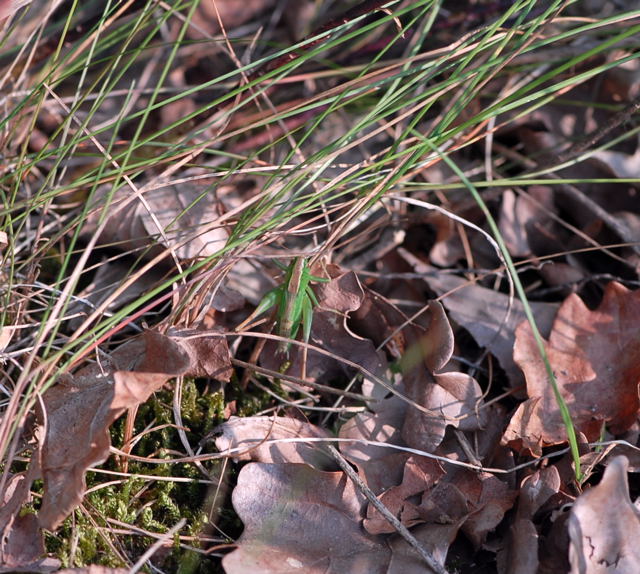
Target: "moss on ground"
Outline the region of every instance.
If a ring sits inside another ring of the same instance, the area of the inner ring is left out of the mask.
[[[128,478],[90,471],[87,476],[88,493],[82,504],[54,535],[48,534],[45,539],[47,552],[61,560],[65,566],[82,566],[92,564],[114,567],[125,565],[118,555],[134,561],[157,539],[140,533],[139,529],[160,534],[165,533],[182,518],[187,520],[181,534],[194,537],[187,545],[197,549],[201,548],[198,538],[203,532],[212,533],[208,518],[212,501],[206,484],[198,483],[197,479],[205,478],[193,463],[150,464],[130,459],[127,472],[133,476]],[[174,423],[172,408],[173,389],[166,389],[157,393],[138,410],[133,437],[147,428],[159,428],[143,435],[135,445],[133,452],[136,456],[168,459],[178,457],[185,451]],[[209,392],[207,383],[186,379],[183,384],[181,410],[182,422],[187,429],[187,436],[193,448],[223,420],[225,397],[223,391]],[[221,571],[218,561],[181,546],[177,538],[171,548],[164,548],[155,556],[163,570],[188,574]],[[238,518],[230,513],[211,511],[223,532],[228,524],[235,535],[238,531]],[[112,443],[117,446],[123,445],[125,417],[121,417],[111,428]],[[221,475],[222,461],[216,460],[202,463],[213,481]],[[193,482],[181,482],[135,477],[139,474],[149,476],[191,478]],[[101,468],[122,472],[121,462],[112,457]],[[217,500],[216,507],[229,506],[227,501]],[[129,524],[133,534],[122,534]],[[242,390],[236,387],[234,394]]]

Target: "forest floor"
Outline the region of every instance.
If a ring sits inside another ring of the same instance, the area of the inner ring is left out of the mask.
[[[640,145],[640,13],[631,2],[371,0],[158,0],[76,3],[69,0],[5,0],[0,3],[0,195],[0,572],[304,573],[594,573],[640,571],[640,513],[632,501],[639,495],[640,437]]]

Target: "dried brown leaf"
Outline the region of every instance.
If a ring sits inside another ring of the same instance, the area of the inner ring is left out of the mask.
[[[38,520],[34,514],[27,514],[23,516],[17,516],[12,521],[10,527],[1,540],[0,557],[0,572],[20,571],[20,569],[32,570],[49,572],[58,567],[59,564],[53,568],[40,569],[38,563],[45,551],[43,538],[38,526]]]
[[[413,326],[405,328],[406,338],[409,345],[400,365],[403,370],[403,385],[396,389],[410,400],[403,406],[398,398],[385,400],[380,402],[388,412],[383,413],[375,403],[372,407],[380,416],[361,414],[347,424],[346,429],[352,430],[355,425],[361,426],[360,432],[366,439],[377,440],[372,436],[367,436],[367,427],[381,429],[383,423],[390,437],[398,428],[393,425],[401,425],[402,442],[410,447],[433,452],[443,440],[447,426],[452,426],[463,431],[475,431],[484,425],[486,419],[482,405],[482,392],[477,382],[467,374],[455,372],[436,373],[446,366],[453,352],[453,333],[442,307],[438,302],[432,301],[424,314],[427,324],[424,332]],[[366,474],[374,475],[375,469],[367,469],[366,458],[358,457],[357,452],[359,446],[350,447],[345,453]],[[394,438],[395,443],[401,442]],[[418,408],[410,403],[416,403]],[[392,420],[386,420],[390,415]]]
[[[517,513],[519,517],[523,517],[532,518],[539,508],[560,491],[561,485],[561,479],[557,469],[554,465],[536,471],[533,475],[526,477],[522,482],[520,489],[519,499]]]
[[[241,470],[232,498],[234,507],[246,527],[238,542],[238,548],[223,559],[223,566],[228,574],[252,574],[259,572],[266,574],[304,572],[310,574],[342,574],[346,572],[366,572],[370,574],[384,574],[391,554],[381,538],[368,535],[361,528],[365,499],[342,472],[320,472],[306,465],[250,463]]]
[[[537,574],[539,565],[538,552],[538,542],[539,538],[537,530],[535,526],[531,520],[527,519],[518,518],[511,525],[505,539],[505,544],[506,548],[498,555],[498,572],[501,574]]]
[[[491,474],[485,473],[476,474],[466,470],[457,474],[453,483],[465,494],[471,507],[471,512],[462,526],[462,530],[478,550],[485,541],[488,533],[495,529],[502,520],[506,512],[512,508],[518,493],[509,489],[508,485]]]
[[[541,255],[561,246],[560,241],[552,237],[553,221],[548,212],[554,212],[552,189],[548,187],[538,186],[531,186],[527,194],[518,195],[511,190],[505,190],[502,195],[502,201],[499,222],[500,232],[512,257],[526,257],[532,255]]]
[[[405,526],[410,527],[425,520],[417,513],[411,512],[409,516],[402,516],[409,499],[430,489],[444,474],[444,468],[436,461],[421,457],[411,456],[404,465],[404,475],[400,484],[385,491],[379,498],[391,513],[402,521]],[[395,528],[370,504],[367,510],[367,517],[364,523],[364,528],[371,534],[395,533]],[[415,505],[409,505],[412,511]]]
[[[500,574],[537,574],[539,565],[538,553],[539,535],[533,521],[533,517],[540,507],[559,491],[561,484],[560,476],[556,467],[552,466],[537,471],[522,481],[516,511],[516,516],[507,533],[503,551],[498,554],[498,567]]]
[[[68,315],[72,317],[69,322],[69,329],[75,330],[84,322],[87,312],[99,306],[109,299],[109,304],[104,311],[112,311],[123,306],[127,303],[138,298],[145,292],[161,282],[163,275],[161,268],[154,268],[149,270],[133,282],[127,282],[125,289],[117,297],[113,298],[112,294],[116,289],[131,272],[131,266],[128,262],[103,260],[100,264],[90,284],[85,287],[71,303],[68,309]]]
[[[214,2],[204,2],[199,5],[193,17],[193,25],[188,27],[188,36],[193,39],[209,39],[211,35],[216,35],[221,32],[220,19],[226,31],[232,30],[243,23],[254,20],[260,14],[274,5],[274,0],[217,0]]]
[[[89,566],[74,568],[63,569],[56,572],[56,574],[127,574],[131,570],[124,568],[113,568],[97,565],[89,565]]]
[[[473,377],[462,373],[445,373],[433,376],[433,382],[429,382],[425,377],[414,382],[405,377],[406,386],[412,389],[410,397],[422,406],[431,410],[431,415],[414,408],[409,408],[403,427],[403,438],[409,446],[432,452],[442,443],[447,425],[463,430],[473,431],[481,429],[485,423],[486,414],[482,406],[482,390]]]
[[[403,355],[406,349],[406,341],[404,333],[400,327],[407,322],[407,317],[395,306],[383,297],[370,289],[365,288],[363,301],[359,308],[351,315],[350,323],[355,331],[360,335],[372,340],[377,348],[384,343],[389,351],[394,357],[399,358]]]
[[[460,527],[460,523],[452,524],[429,524],[418,526],[411,531],[414,536],[433,557],[438,564],[444,565],[449,548],[455,539]],[[401,537],[394,537],[389,544],[392,551],[391,563],[384,574],[426,574],[425,565],[409,545]]]
[[[577,295],[570,295],[563,303],[554,322],[550,338],[545,347],[562,395],[567,403],[575,428],[590,440],[597,439],[605,422],[614,434],[623,433],[635,422],[639,408],[638,387],[640,380],[640,340],[637,335],[637,319],[640,315],[640,291],[632,292],[620,284],[613,282],[606,287],[602,302],[596,310],[590,311]],[[529,399],[518,407],[502,439],[513,448],[539,456],[543,446],[560,444],[566,441],[566,432],[541,358],[527,322],[517,328],[514,358],[525,374]]]
[[[31,3],[32,0],[0,0],[0,24],[2,24],[4,19],[10,16],[21,8]]]
[[[395,396],[384,400],[375,406],[376,413],[363,412],[348,420],[341,428],[339,434],[340,438],[354,439],[354,443],[340,443],[340,449],[343,455],[358,468],[359,476],[376,495],[399,484],[402,479],[404,464],[410,455],[393,449],[365,443],[369,441],[393,445],[402,443],[400,430],[408,407],[407,403]]]
[[[171,378],[180,375],[213,377],[228,381],[231,370],[229,355],[225,339],[219,335],[189,332],[180,332],[167,336],[147,330],[143,336],[122,345],[104,363],[87,366],[74,376],[68,376],[45,393],[43,400],[45,413],[42,417],[46,433],[40,452],[40,462],[45,488],[41,509],[38,515],[41,526],[52,531],[80,502],[84,493],[86,469],[93,465],[104,461],[108,456],[110,444],[109,427],[124,411],[145,401]]]
[[[186,182],[179,186],[168,183],[164,186],[152,188],[144,194],[144,203],[136,198],[132,204],[131,197],[132,191],[128,188],[119,189],[114,195],[113,204],[108,214],[106,226],[100,236],[100,242],[118,244],[119,248],[125,250],[145,249],[154,246],[170,247],[179,259],[188,259],[212,255],[222,248],[228,237],[226,230],[215,223],[220,217],[220,203],[201,182],[194,183]],[[83,235],[93,235],[102,217],[101,210],[91,211],[83,227]],[[110,192],[109,185],[98,190],[97,204],[102,205]]]
[[[448,480],[442,480],[436,484],[434,488],[424,492],[419,505],[416,505],[411,509],[408,504],[404,515],[405,520],[409,519],[409,511],[422,519],[422,521],[431,524],[456,524],[461,525],[468,517],[470,510],[468,498],[457,486]]]
[[[469,331],[479,346],[487,348],[498,360],[508,376],[513,387],[517,387],[522,381],[522,373],[513,360],[513,351],[516,327],[526,319],[522,303],[516,299],[510,301],[507,295],[481,286],[458,277],[440,272],[430,266],[425,264],[404,250],[399,250],[416,271],[425,275],[426,283],[439,295],[445,295],[441,301],[455,322]],[[530,302],[531,306],[539,328],[544,335],[548,334],[559,305],[552,303]]]
[[[627,471],[628,463],[625,457],[621,456],[611,460],[600,483],[578,497],[570,513],[568,529],[571,541],[569,551],[571,566],[571,574],[635,574],[640,564],[640,547],[638,543],[640,536],[640,513],[630,500],[627,479]]]
[[[294,438],[331,438],[330,433],[314,425],[293,418],[279,417],[253,416],[255,417],[233,417],[228,421],[219,426],[216,430],[223,434],[215,440],[216,448],[223,453],[231,449],[241,448],[244,452],[232,454],[235,460],[251,461],[267,463],[305,463],[318,469],[335,469],[335,463],[329,455],[321,450],[321,445],[312,443],[290,442],[285,441]]]
[[[41,558],[45,551],[42,533],[39,529],[37,519],[34,514],[20,515],[22,505],[31,500],[30,487],[32,482],[38,474],[37,464],[33,464],[26,473],[22,473],[9,476],[0,503],[0,572],[28,571],[33,572],[50,572],[60,567],[59,561]]]
[[[402,365],[404,371],[403,380],[407,396],[417,404],[429,410],[429,412],[409,407],[402,429],[402,437],[407,445],[432,453],[443,440],[446,427],[450,425],[461,430],[478,430],[483,424],[484,415],[481,407],[482,391],[474,378],[466,374],[456,372],[434,373],[434,369],[441,369],[449,360],[453,351],[453,334],[441,304],[431,300],[428,311],[429,323],[425,333],[420,335],[403,359]]]

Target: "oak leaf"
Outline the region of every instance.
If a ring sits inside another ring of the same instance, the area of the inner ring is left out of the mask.
[[[561,393],[568,406],[575,429],[585,434],[587,440],[597,440],[605,423],[615,435],[623,433],[636,421],[639,407],[638,388],[640,381],[640,339],[638,335],[638,318],[640,314],[640,291],[631,292],[620,284],[613,282],[607,285],[601,304],[594,310],[589,310],[577,294],[572,294],[565,300],[557,314],[549,340],[545,347]],[[544,446],[556,445],[566,442],[566,431],[544,365],[527,322],[517,328],[514,358],[525,374],[528,399],[518,407],[505,433],[503,440],[517,450],[539,456]]]
[[[259,573],[267,574],[303,572],[307,574],[341,574],[347,572],[385,573],[390,553],[382,538],[369,535],[361,529],[361,524],[366,501],[343,472],[322,472],[301,464],[281,464],[249,463],[241,470],[232,498],[233,506],[245,525],[245,529],[237,543],[239,547],[222,560],[226,574]]]

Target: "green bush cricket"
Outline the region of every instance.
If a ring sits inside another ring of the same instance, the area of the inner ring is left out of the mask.
[[[313,282],[328,282],[329,279],[312,275],[307,259],[303,257],[296,257],[287,267],[282,284],[266,293],[255,310],[236,330],[240,330],[256,317],[276,306],[276,332],[279,336],[289,339],[295,339],[302,325],[303,340],[306,344],[309,340],[313,319],[313,308],[318,305],[318,300],[311,286]],[[280,351],[287,354],[292,343],[280,342],[279,347]]]

